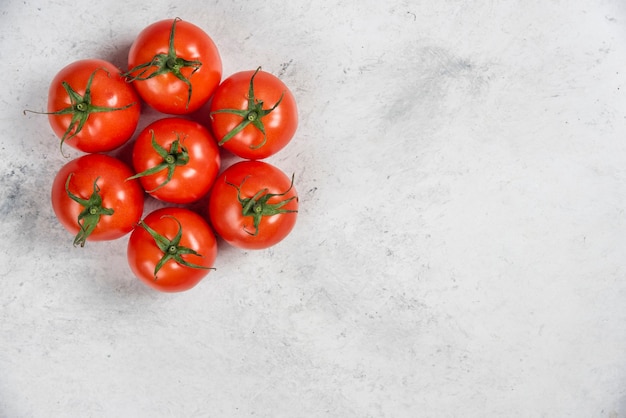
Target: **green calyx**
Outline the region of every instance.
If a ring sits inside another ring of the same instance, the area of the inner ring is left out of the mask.
[[[215,268],[202,266],[187,261],[182,257],[189,254],[204,257],[192,249],[187,247],[181,246],[180,243],[182,236],[182,226],[178,220],[172,216],[165,216],[175,221],[178,225],[178,231],[174,238],[170,240],[150,227],[145,222],[141,221],[138,223],[151,235],[159,249],[163,252],[163,256],[156,265],[154,271],[154,279],[156,282],[158,272],[168,261],[173,260],[177,263],[187,267],[199,269],[213,269]]]
[[[127,109],[136,104],[135,102],[129,104],[125,106],[119,107],[94,106],[91,102],[91,88],[95,75],[99,70],[104,71],[110,78],[110,73],[104,68],[97,68],[90,76],[87,82],[84,95],[82,96],[64,80],[61,84],[71,100],[71,105],[58,111],[52,112],[28,112],[52,115],[63,115],[70,114],[72,117],[69,125],[61,139],[60,148],[62,155],[64,142],[79,134],[82,130],[89,117],[92,113],[105,112],[109,112]]]
[[[255,71],[250,80],[248,95],[248,106],[246,110],[236,109],[219,109],[211,112],[211,116],[218,113],[227,113],[236,115],[242,117],[242,121],[232,130],[221,139],[218,144],[221,146],[240,132],[246,127],[251,124],[261,132],[263,136],[263,140],[258,144],[249,146],[252,149],[258,149],[265,145],[267,138],[262,118],[272,112],[280,103],[284,96],[284,92],[274,105],[267,109],[263,109],[264,102],[256,99],[254,92],[254,79],[256,75],[261,69],[259,66]]]
[[[239,186],[226,182],[229,185],[237,189],[237,198],[242,207],[242,214],[245,218],[249,216],[253,218],[254,231],[250,232],[244,228],[245,232],[253,236],[257,235],[259,231],[259,226],[261,221],[264,216],[271,216],[279,214],[298,212],[295,210],[290,210],[282,208],[291,201],[298,198],[294,196],[272,204],[268,203],[269,199],[286,195],[293,187],[294,176],[292,176],[291,183],[288,189],[282,193],[278,194],[267,193],[269,189],[265,188],[260,190],[251,198],[241,198],[241,188],[246,179],[246,177]]]
[[[180,138],[176,133],[177,139],[171,144],[169,152],[156,141],[154,131],[151,131],[151,140],[153,149],[163,158],[163,161],[159,164],[140,173],[135,174],[126,180],[130,180],[158,173],[164,170],[167,170],[167,178],[155,188],[146,192],[151,193],[168,184],[172,177],[177,166],[185,166],[189,161],[189,155],[186,147],[182,146]]]
[[[174,44],[175,32],[176,23],[182,19],[176,17],[173,21],[169,37],[168,52],[155,55],[150,62],[140,64],[130,70],[123,75],[129,82],[146,80],[160,75],[170,73],[187,85],[188,93],[186,108],[188,108],[192,93],[192,86],[190,80],[182,72],[182,68],[193,68],[190,76],[200,69],[202,62],[195,60],[186,60],[177,56]],[[133,76],[132,73],[139,72]]]
[[[65,184],[65,189],[68,196],[73,200],[83,206],[83,210],[79,214],[77,220],[79,230],[73,242],[74,246],[80,245],[83,248],[87,239],[96,227],[102,215],[113,215],[114,209],[102,207],[102,198],[100,195],[100,188],[97,184],[98,178],[94,181],[93,188],[93,192],[88,199],[84,199],[77,196],[70,192],[69,185],[73,173],[70,173]]]

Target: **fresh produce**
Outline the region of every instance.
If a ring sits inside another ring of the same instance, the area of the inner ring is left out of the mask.
[[[295,134],[298,123],[298,116],[295,98],[285,84],[275,76],[258,68],[256,71],[244,71],[236,73],[224,80],[217,89],[211,102],[210,123],[213,132],[222,147],[243,159],[260,160],[275,154],[286,146]]]
[[[277,167],[261,160],[276,154],[292,140],[298,125],[298,112],[294,95],[279,78],[260,69],[238,72],[222,81],[222,61],[214,42],[200,27],[177,18],[158,21],[140,31],[128,53],[128,71],[124,73],[106,60],[88,59],[73,62],[56,74],[49,90],[48,112],[32,112],[47,114],[53,131],[64,144],[83,154],[68,161],[57,172],[51,186],[52,208],[61,225],[74,236],[73,246],[83,247],[88,242],[119,239],[127,235],[126,256],[130,272],[150,288],[163,292],[181,292],[193,288],[219,264],[218,241],[243,250],[262,250],[276,245],[288,237],[295,226],[299,203],[293,175],[288,176]],[[157,117],[143,124],[141,118],[146,105],[157,111]],[[149,200],[153,209],[145,216],[144,211]],[[236,158],[223,159],[224,152]],[[235,161],[223,168],[223,161]]]
[[[197,201],[208,193],[218,173],[220,166],[220,156],[218,146],[207,128],[196,122],[176,117],[171,117],[157,120],[146,127],[137,137],[135,141],[132,156],[133,165],[137,174],[130,178],[139,178],[143,187],[152,197],[166,202],[183,204]]]
[[[52,130],[61,140],[61,147],[65,144],[87,153],[106,152],[114,150],[128,141],[135,132],[141,114],[141,103],[135,89],[125,81],[117,67],[107,61],[98,59],[85,59],[71,63],[58,72],[50,84],[47,107],[49,120]]]
[[[219,235],[229,244],[246,249],[263,249],[275,245],[286,237],[294,227],[298,208],[298,197],[292,180],[275,166],[259,161],[241,161],[229,167],[218,177],[211,192],[208,210],[211,223]]]
[[[217,255],[217,243],[214,233],[204,218],[189,209],[170,207],[165,207],[154,211],[144,218],[133,231],[128,241],[127,254],[129,265],[134,274],[144,283],[153,288],[165,292],[178,292],[187,290],[197,285],[199,281],[207,275],[212,267]]]
[[[59,170],[52,184],[51,200],[53,209],[61,224],[71,233],[75,235],[74,245],[84,246],[86,241],[113,240],[128,234],[135,226],[140,219],[144,209],[144,192],[137,180],[126,180],[134,173],[125,163],[111,156],[100,154],[88,154],[70,161]]]
[[[179,115],[188,114],[197,110],[208,101],[221,80],[222,72],[222,62],[217,47],[211,38],[200,27],[176,18],[153,23],[141,31],[130,48],[128,60],[129,69],[126,74],[133,83],[142,99],[153,108],[163,113]]]

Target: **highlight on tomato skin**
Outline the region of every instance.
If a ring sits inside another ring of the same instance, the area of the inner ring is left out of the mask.
[[[222,60],[217,46],[211,37],[201,28],[192,23],[177,18],[160,20],[149,25],[139,32],[130,48],[128,56],[128,71],[123,75],[134,85],[142,99],[150,106],[161,113],[172,115],[186,115],[196,111],[209,101],[222,78]]]
[[[215,234],[204,218],[190,209],[178,207],[166,207],[155,210],[147,215],[131,233],[127,246],[127,261],[132,272],[142,283],[158,291],[170,293],[186,291],[194,287],[212,271],[218,250]]]
[[[216,233],[229,244],[238,248],[254,250],[266,249],[276,245],[285,239],[292,231],[296,223],[298,207],[298,194],[294,185],[294,176],[290,177],[271,164],[260,161],[245,160],[235,163],[222,172],[215,182],[210,194],[208,208],[208,217]]]

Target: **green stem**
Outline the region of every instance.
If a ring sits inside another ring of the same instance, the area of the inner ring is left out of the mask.
[[[65,81],[61,82],[63,87],[70,99],[70,106],[54,112],[37,112],[26,110],[23,112],[51,115],[71,115],[72,117],[68,126],[61,139],[60,148],[61,153],[67,157],[63,152],[63,144],[80,133],[92,113],[119,111],[127,109],[136,104],[136,102],[131,103],[121,107],[116,107],[96,106],[92,104],[91,93],[91,89],[94,77],[99,70],[104,71],[110,78],[110,73],[104,68],[97,68],[90,76],[87,82],[84,95],[82,96],[71,86]]]
[[[140,64],[123,74],[129,82],[138,81],[143,81],[161,75],[170,73],[187,85],[188,93],[186,108],[188,108],[192,95],[192,85],[189,79],[182,72],[182,68],[193,68],[190,77],[201,68],[202,62],[198,60],[186,60],[177,56],[174,43],[176,23],[182,19],[176,17],[173,21],[168,42],[168,52],[155,55],[150,62]]]
[[[166,217],[170,218],[178,224],[178,230],[174,238],[170,239],[162,235],[147,225],[143,220],[138,223],[151,235],[159,249],[163,252],[163,256],[155,266],[154,273],[154,280],[157,281],[157,274],[164,265],[171,260],[186,267],[200,269],[214,270],[214,268],[199,265],[186,261],[183,257],[183,255],[189,255],[189,254],[201,257],[204,257],[191,248],[181,246],[180,243],[183,233],[182,226],[179,220],[172,216],[168,215]]]
[[[260,222],[264,216],[271,216],[279,214],[298,212],[295,210],[290,210],[282,208],[292,200],[297,199],[297,196],[293,196],[284,200],[272,204],[268,203],[269,199],[286,195],[292,189],[294,180],[294,175],[292,175],[290,187],[282,193],[278,194],[268,193],[268,189],[262,189],[255,193],[253,197],[249,198],[241,198],[241,188],[248,177],[244,178],[239,186],[226,182],[229,185],[237,189],[237,198],[242,207],[242,215],[253,217],[254,232],[250,232],[244,228],[245,232],[254,236],[258,235]]]
[[[267,136],[262,119],[274,110],[281,102],[284,96],[284,92],[276,103],[268,109],[263,109],[264,101],[256,99],[254,92],[254,78],[261,69],[259,66],[251,77],[249,87],[247,109],[243,110],[239,109],[219,109],[210,113],[211,118],[215,114],[224,113],[233,114],[242,118],[241,122],[224,136],[218,143],[220,146],[227,142],[249,125],[251,124],[261,132],[263,136],[262,141],[258,144],[249,146],[252,149],[260,149],[267,141]]]
[[[77,220],[79,230],[73,242],[74,246],[80,245],[83,248],[87,239],[96,228],[102,215],[112,216],[115,210],[103,207],[102,197],[100,195],[100,188],[97,184],[99,178],[95,178],[93,185],[93,191],[89,198],[85,199],[75,195],[69,190],[70,180],[74,173],[70,173],[67,178],[65,185],[65,189],[68,196],[73,200],[83,206],[83,210],[79,214]]]
[[[146,190],[149,194],[159,189],[169,183],[173,177],[176,167],[186,165],[189,161],[189,155],[186,147],[181,145],[181,140],[178,133],[175,134],[177,138],[171,145],[169,150],[167,150],[156,141],[154,130],[151,130],[151,140],[153,149],[163,158],[162,162],[153,167],[129,177],[127,180],[134,179],[158,173],[164,170],[167,170],[167,178],[155,188],[151,190]]]

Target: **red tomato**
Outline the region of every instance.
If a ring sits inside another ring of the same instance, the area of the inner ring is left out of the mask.
[[[298,198],[292,180],[276,167],[267,163],[258,161],[241,161],[227,168],[216,180],[210,195],[208,212],[211,223],[218,235],[231,245],[246,249],[263,249],[275,245],[286,237],[294,227],[298,208]]]
[[[66,66],[54,77],[49,88],[48,105],[48,118],[53,131],[61,140],[61,147],[64,143],[81,151],[90,153],[107,152],[119,147],[129,140],[137,127],[141,111],[140,99],[132,85],[129,85],[121,75],[119,69],[109,62],[95,59],[77,61]]]
[[[154,289],[165,292],[178,292],[187,290],[193,287],[208,274],[217,256],[217,243],[214,233],[206,221],[198,214],[188,209],[171,207],[158,209],[150,213],[132,233],[128,241],[127,256],[129,265],[134,274],[143,282]]]
[[[61,224],[70,232],[75,235],[74,245],[84,246],[85,241],[113,240],[128,234],[142,217],[144,203],[144,192],[137,180],[127,180],[133,173],[129,166],[116,158],[102,154],[89,154],[73,160],[64,165],[57,174],[52,185],[51,198],[54,211]]]
[[[128,62],[129,70],[126,74],[136,87],[139,94],[145,102],[162,113],[178,115],[192,113],[208,101],[221,80],[222,72],[222,63],[217,47],[211,38],[199,27],[179,19],[168,19],[151,24],[141,31],[130,48]]]
[[[220,145],[237,156],[247,159],[256,160],[267,158],[281,150],[290,142],[296,131],[298,123],[298,112],[294,96],[284,83],[274,75],[259,70],[253,71],[246,71],[235,73],[223,81],[217,89],[211,102],[210,111],[210,126]]]
[[[219,149],[209,131],[203,126],[195,122],[177,117],[159,119],[147,126],[138,136],[134,145],[132,159],[135,170],[138,174],[132,177],[139,179],[144,189],[152,196],[162,201],[181,204],[195,202],[208,193],[218,173],[220,166],[220,158]]]

